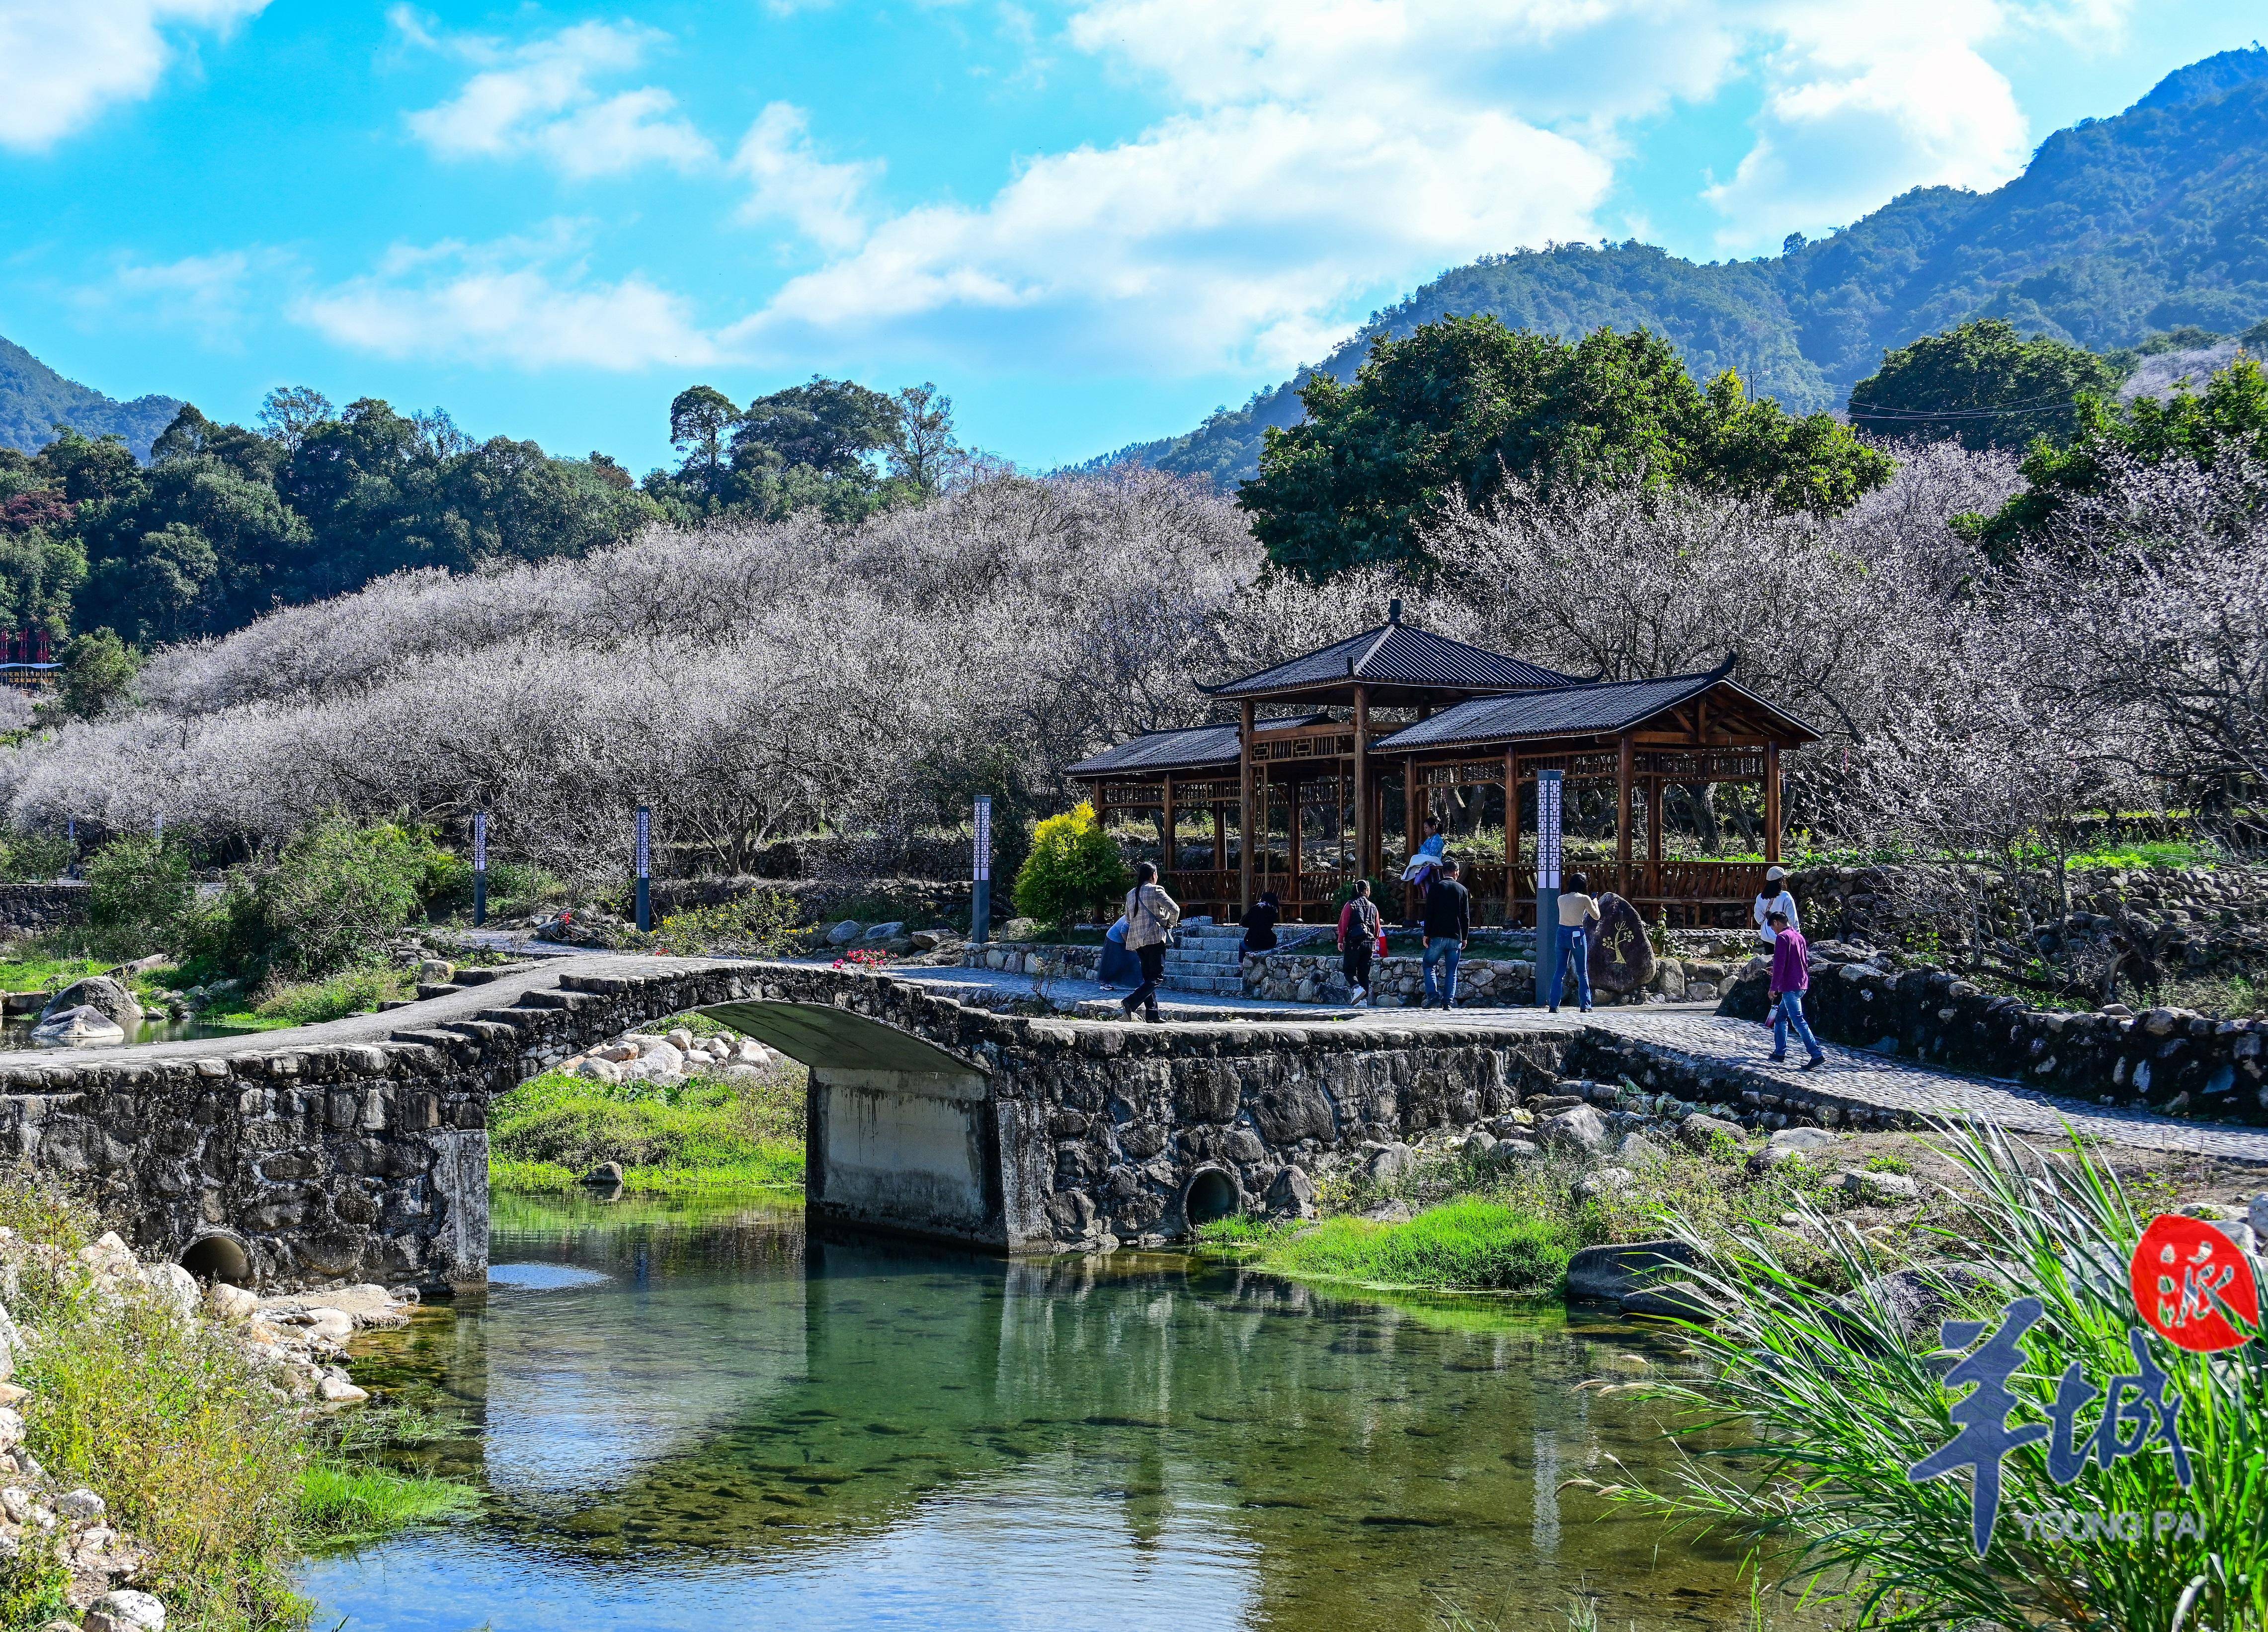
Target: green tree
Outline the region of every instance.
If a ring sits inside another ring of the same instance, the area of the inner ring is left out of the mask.
[[[1729,370],[1702,391],[1668,342],[1642,330],[1624,334],[1602,327],[1571,344],[1549,334],[1508,329],[1493,318],[1447,317],[1396,341],[1380,337],[1351,385],[1318,373],[1301,389],[1307,423],[1268,430],[1258,477],[1241,485],[1239,501],[1274,562],[1316,580],[1360,562],[1422,559],[1421,530],[1455,495],[1482,502],[1509,476],[1550,487],[1635,479],[1755,495],[1786,509],[1841,510],[1889,478],[1893,463],[1824,414],[1795,418],[1768,400],[1752,401]]]
[[[964,457],[954,432],[952,400],[928,381],[920,386],[905,387],[895,393],[896,423],[891,434],[887,455],[892,475],[914,486],[924,498],[937,494]]]
[[[96,718],[130,698],[133,683],[141,665],[141,654],[109,628],[101,628],[72,640],[63,652],[58,698],[64,714],[84,719]]]
[[[361,828],[341,817],[328,817],[299,832],[271,862],[252,864],[233,874],[210,927],[209,953],[227,967],[250,973],[278,972],[299,979],[317,979],[384,958],[388,939],[413,920],[444,859],[426,834],[393,822]]]
[[[898,406],[890,397],[854,382],[814,377],[810,382],[755,399],[742,415],[732,437],[735,467],[749,457],[777,467],[806,467],[829,478],[873,478],[867,457],[891,446],[901,427]]]
[[[1979,320],[1884,352],[1881,370],[1852,389],[1848,413],[1854,426],[1879,435],[1915,442],[1954,439],[1970,448],[2025,448],[2040,437],[2066,442],[2080,428],[2081,398],[2114,394],[2125,372],[2110,359],[2045,335],[2024,338],[2005,320]]]
[[[725,459],[725,439],[740,415],[731,398],[706,385],[693,386],[679,393],[673,401],[668,416],[671,444],[687,454],[683,474],[696,475],[706,491],[715,492]]]
[[[158,951],[182,954],[197,902],[188,854],[155,834],[132,834],[114,839],[90,859],[85,866],[90,926],[98,942],[114,956],[138,957]]]
[[[1101,827],[1094,805],[1084,802],[1070,812],[1042,820],[1034,830],[1029,852],[1016,877],[1013,893],[1018,912],[1044,923],[1064,924],[1084,911],[1112,903],[1129,888],[1128,873],[1115,841]]]
[[[262,434],[288,452],[296,452],[309,430],[335,417],[331,401],[311,386],[273,388],[263,400],[258,423]]]
[[[2257,460],[2268,459],[2268,373],[2254,357],[2242,355],[2212,377],[2201,395],[2179,387],[2167,399],[2143,397],[2123,406],[2104,396],[2083,399],[2074,436],[2064,445],[2037,443],[2020,467],[2029,485],[1992,516],[1958,518],[1995,560],[2005,559],[2025,542],[2044,535],[2072,499],[2100,490],[2113,459],[2155,465],[2175,459],[2208,468],[2228,452]]]

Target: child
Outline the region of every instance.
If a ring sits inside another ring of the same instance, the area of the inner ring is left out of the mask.
[[[1412,855],[1401,878],[1404,883],[1414,886],[1415,899],[1421,902],[1425,901],[1432,882],[1438,874],[1446,851],[1446,838],[1440,818],[1428,816],[1425,824],[1426,837]]]
[[[1791,1026],[1810,1055],[1802,1070],[1816,1070],[1826,1059],[1808,1025],[1803,1011],[1803,996],[1808,988],[1808,945],[1800,931],[1793,927],[1786,913],[1775,910],[1767,915],[1772,935],[1771,975],[1774,1043],[1771,1062],[1786,1062],[1786,1033]]]

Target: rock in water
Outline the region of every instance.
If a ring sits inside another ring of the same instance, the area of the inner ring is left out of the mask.
[[[71,1009],[90,1008],[121,1027],[138,1024],[144,1018],[144,1011],[129,990],[122,983],[106,975],[95,975],[77,981],[56,992],[41,1010],[41,1024]]]
[[[58,1011],[43,1018],[31,1032],[31,1040],[36,1045],[78,1047],[114,1046],[125,1043],[127,1034],[122,1027],[92,1005]]]
[[[1620,996],[1644,989],[1653,978],[1656,964],[1644,923],[1632,904],[1616,894],[1607,893],[1598,897],[1600,917],[1590,953],[1590,977],[1594,989]]]

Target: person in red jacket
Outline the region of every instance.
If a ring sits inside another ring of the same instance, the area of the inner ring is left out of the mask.
[[[1767,919],[1774,933],[1770,976],[1772,1002],[1774,1046],[1771,1061],[1783,1063],[1786,1056],[1786,1034],[1791,1026],[1810,1055],[1802,1070],[1815,1070],[1826,1059],[1808,1025],[1803,1011],[1803,997],[1808,987],[1808,944],[1784,912],[1771,911]]]
[[[1373,958],[1381,929],[1380,914],[1371,896],[1368,879],[1357,880],[1354,893],[1343,909],[1338,926],[1338,945],[1342,954],[1343,971],[1350,987],[1348,1003],[1358,1006],[1365,1002],[1371,978]]]

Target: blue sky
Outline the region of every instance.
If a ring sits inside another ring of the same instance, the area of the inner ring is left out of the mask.
[[[1637,236],[1702,260],[1774,252],[1787,232],[1831,229],[1915,184],[1998,185],[2051,129],[2125,107],[2169,69],[2262,34],[2263,5],[2176,0],[669,0],[634,6],[388,4],[383,0],[0,0],[0,331],[68,374],[120,397],[161,391],[241,420],[279,383],[449,410],[469,432],[534,437],[555,452],[609,452],[640,470],[667,459],[666,402],[696,381],[743,400],[820,371],[886,387],[932,379],[954,397],[967,440],[1039,468],[1180,430],[1320,355],[1372,310],[1474,254],[1556,240]]]

